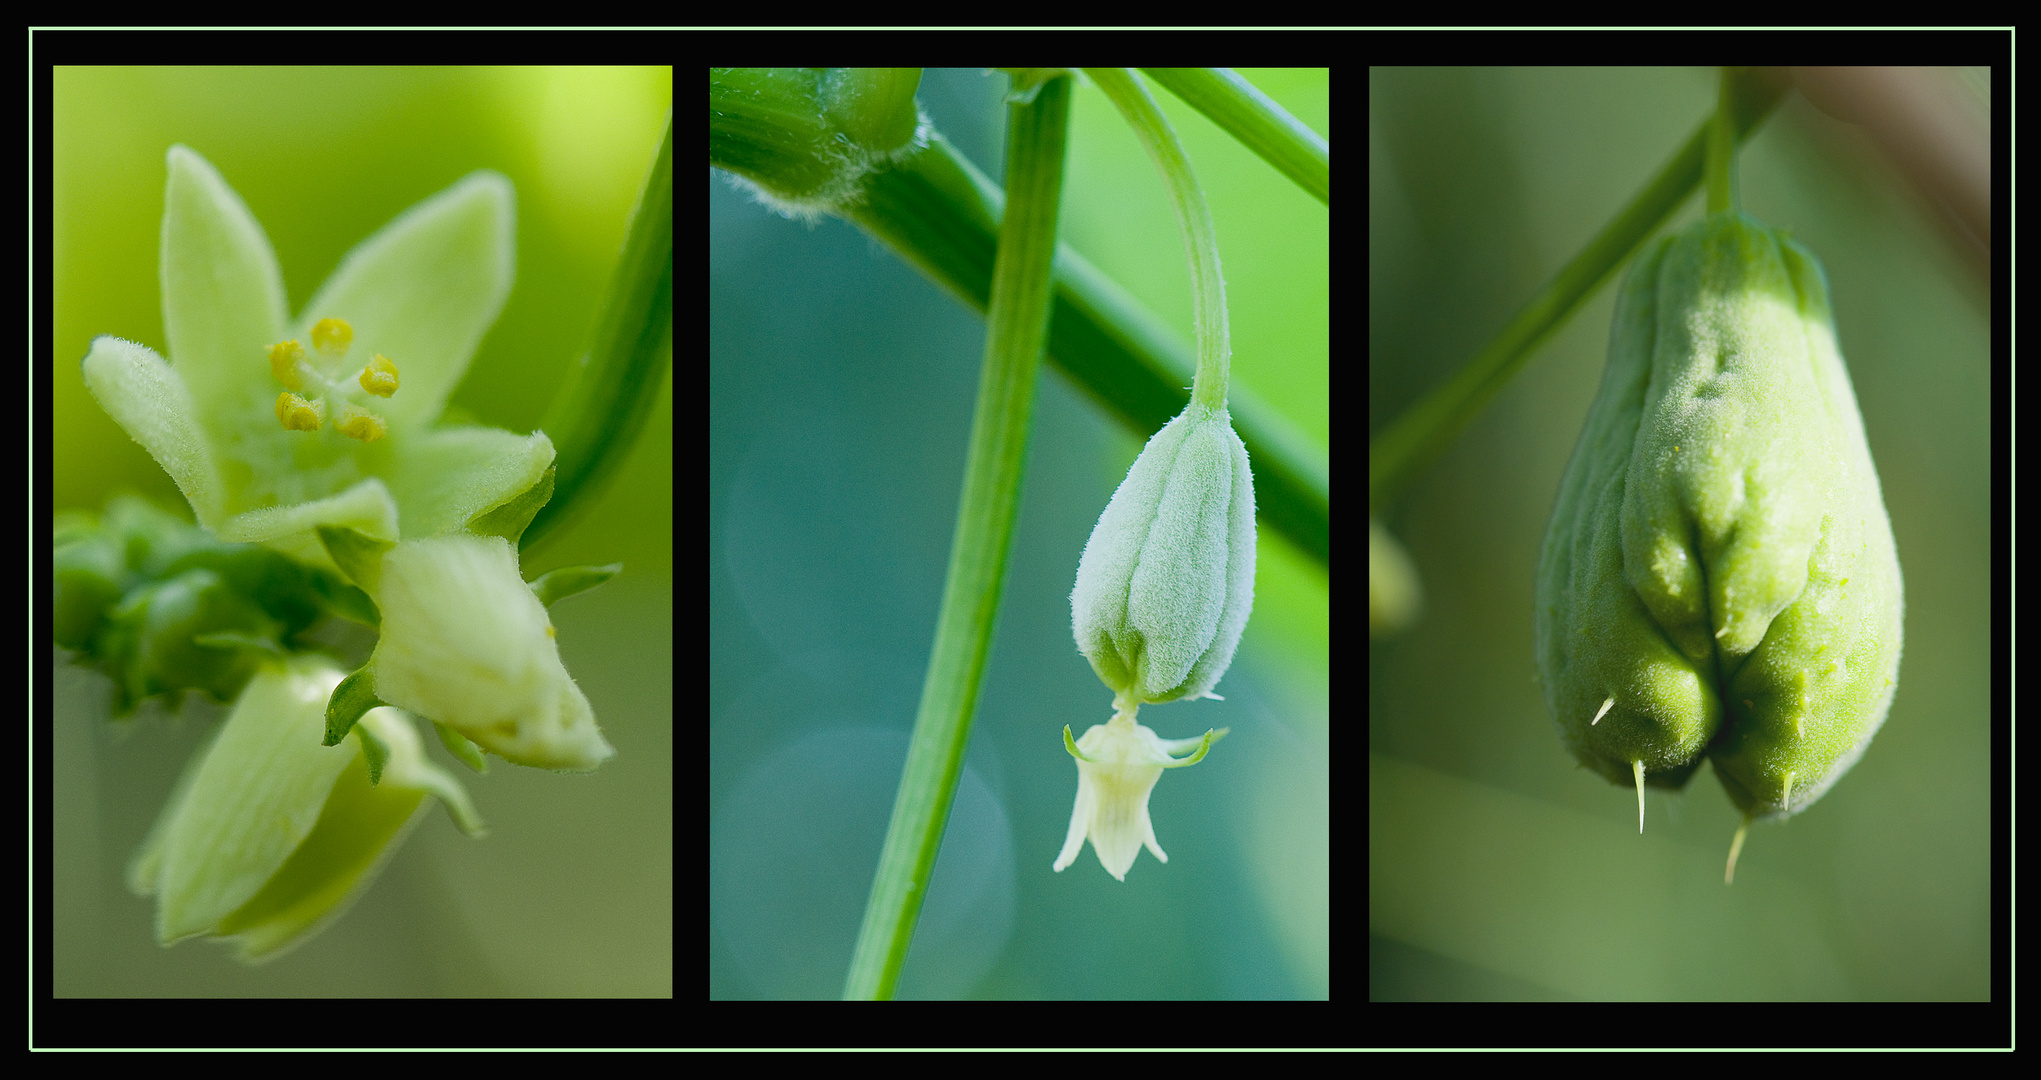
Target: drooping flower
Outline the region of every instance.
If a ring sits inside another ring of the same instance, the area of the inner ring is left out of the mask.
[[[509,292],[514,272],[514,197],[508,180],[492,172],[476,172],[410,210],[355,248],[296,318],[289,316],[276,253],[245,204],[206,159],[182,145],[170,148],[160,268],[169,363],[146,346],[107,335],[96,339],[83,364],[85,383],[109,414],[165,468],[190,502],[201,525],[228,542],[265,543],[318,566],[332,566],[314,531],[321,525],[344,526],[382,540],[447,533],[536,486],[553,460],[553,445],[542,431],[526,436],[477,426],[434,426]]]
[[[1076,760],[1080,782],[1066,841],[1052,868],[1059,872],[1074,862],[1088,836],[1103,868],[1121,882],[1144,845],[1161,863],[1169,861],[1155,836],[1148,805],[1150,795],[1163,770],[1196,764],[1228,729],[1215,729],[1200,737],[1178,740],[1160,739],[1152,729],[1134,722],[1136,705],[1118,697],[1116,715],[1107,724],[1095,725],[1073,743],[1068,726],[1064,729],[1066,748]]]
[[[441,799],[462,829],[478,836],[482,827],[461,784],[426,758],[413,722],[395,708],[375,708],[336,747],[321,746],[328,697],[345,672],[318,654],[300,654],[254,674],[211,745],[196,757],[129,869],[129,886],[137,894],[157,897],[157,938],[164,945],[198,935],[232,942],[243,961],[265,961],[311,936],[357,897],[420,817],[427,794]]]

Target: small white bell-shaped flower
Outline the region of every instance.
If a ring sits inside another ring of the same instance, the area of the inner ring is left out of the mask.
[[[1074,742],[1066,725],[1064,733],[1066,748],[1077,761],[1081,780],[1066,841],[1052,868],[1059,872],[1074,861],[1088,836],[1103,868],[1122,882],[1143,845],[1161,862],[1169,861],[1155,836],[1147,801],[1164,768],[1184,768],[1200,761],[1213,743],[1230,729],[1220,728],[1193,739],[1161,740],[1152,729],[1133,721],[1136,706],[1116,698],[1117,713],[1109,723],[1093,726]],[[1189,752],[1187,759],[1173,756]]]

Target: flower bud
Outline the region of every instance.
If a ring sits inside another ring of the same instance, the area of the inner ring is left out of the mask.
[[[1152,437],[1105,508],[1082,554],[1071,599],[1075,640],[1101,680],[1118,695],[1137,705],[1208,696],[1230,664],[1252,608],[1256,537],[1253,487],[1247,454],[1224,409],[1208,410],[1194,403]]]
[[[372,659],[377,697],[446,726],[509,762],[563,771],[589,771],[615,753],[598,728],[588,700],[564,668],[545,607],[520,576],[516,553],[504,537],[451,534],[400,542],[383,555],[374,595],[381,612],[381,637]]]

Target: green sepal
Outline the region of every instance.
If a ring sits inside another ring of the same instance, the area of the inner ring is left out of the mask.
[[[455,730],[437,721],[432,722],[444,746],[459,760],[477,774],[487,775],[488,770],[487,761],[481,748]]]
[[[472,519],[468,524],[468,530],[478,535],[501,536],[515,546],[539,510],[549,502],[554,491],[556,468],[549,466],[534,485],[505,503]]]
[[[378,540],[349,527],[321,525],[316,531],[330,556],[351,581],[372,596],[376,593],[379,582],[382,556],[396,546],[393,542]]]
[[[330,697],[326,712],[326,729],[323,746],[336,746],[369,710],[387,704],[377,698],[374,692],[374,671],[372,661],[342,679]]]
[[[1088,762],[1094,761],[1081,752],[1077,747],[1069,726],[1066,724],[1063,733],[1066,751],[1075,759]]]
[[[1231,728],[1209,729],[1204,736],[1198,748],[1190,757],[1161,766],[1166,769],[1187,767],[1198,763],[1210,749],[1211,745],[1227,734]]]
[[[622,566],[618,563],[601,566],[563,567],[544,574],[528,583],[533,593],[548,609],[560,600],[597,587],[621,572]]]
[[[367,770],[369,783],[372,788],[379,787],[384,769],[391,756],[391,748],[375,731],[371,725],[358,725],[355,730],[363,748],[363,757]]]

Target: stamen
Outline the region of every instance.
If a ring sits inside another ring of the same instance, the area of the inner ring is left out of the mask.
[[[351,344],[353,337],[352,327],[345,319],[327,318],[319,321],[312,329],[313,345],[321,354],[334,357],[344,356]]]
[[[322,426],[324,418],[323,401],[313,402],[288,391],[279,395],[276,404],[276,416],[286,430],[301,431],[316,431]]]
[[[302,380],[298,366],[306,354],[295,339],[273,345],[268,352],[273,375],[278,381],[291,390],[302,389]]]
[[[392,396],[399,388],[398,371],[393,362],[378,352],[364,369],[360,377],[360,384],[364,390],[373,395],[385,398]]]
[[[336,426],[342,433],[365,443],[383,438],[387,433],[387,425],[380,417],[350,404],[343,404],[341,416]]]

